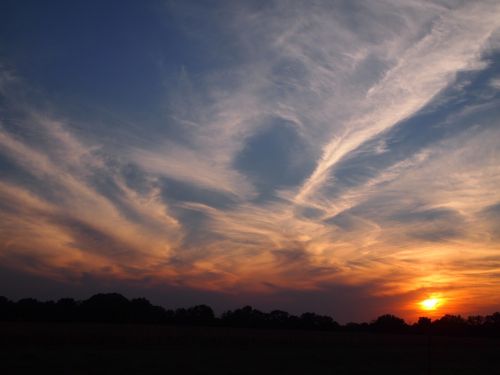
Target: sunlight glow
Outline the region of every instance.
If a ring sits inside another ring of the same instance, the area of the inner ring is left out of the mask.
[[[421,309],[430,311],[432,310],[436,310],[439,305],[441,305],[441,299],[437,297],[431,297],[429,298],[424,300],[419,303]]]

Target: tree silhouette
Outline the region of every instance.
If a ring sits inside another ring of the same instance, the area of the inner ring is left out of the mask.
[[[331,316],[307,312],[297,316],[282,310],[276,310],[266,313],[248,306],[233,310],[225,311],[218,319],[210,306],[202,304],[173,310],[154,305],[144,298],[138,298],[130,300],[118,293],[100,293],[82,301],[77,301],[71,298],[63,298],[55,302],[51,301],[41,302],[32,298],[25,298],[15,302],[0,296],[0,321],[41,321],[121,323],[161,324],[180,325],[209,325],[277,329],[294,329],[332,331],[394,333],[403,334],[412,333],[432,335],[475,335],[500,337],[500,311],[486,316],[473,315],[466,319],[458,315],[446,315],[434,321],[426,317],[422,317],[410,327],[402,318],[389,314],[380,316],[370,323],[348,323],[341,327]]]
[[[386,314],[379,317],[374,321],[370,325],[373,330],[378,332],[401,333],[406,332],[408,327],[404,320],[400,318],[390,314]]]
[[[10,320],[14,319],[16,315],[14,310],[15,308],[15,304],[11,301],[5,297],[1,296],[0,297],[0,319],[3,320]]]
[[[128,299],[117,293],[102,294],[102,293],[93,296],[87,300],[83,301],[80,307],[80,311],[84,320],[105,322],[116,323],[120,323],[130,321],[130,303]]]
[[[221,321],[226,324],[230,326],[251,327],[266,327],[266,321],[265,314],[258,310],[254,309],[250,306],[245,306],[245,307],[231,311],[230,310],[223,313],[221,317]]]
[[[331,317],[323,315],[319,315],[315,313],[308,312],[300,315],[301,328],[317,330],[331,330],[339,327],[338,323],[334,321]]]
[[[467,324],[466,320],[459,315],[446,314],[446,315],[432,323],[433,330],[437,333],[442,334],[462,334],[466,333],[467,329]]]
[[[207,325],[213,324],[215,320],[215,315],[211,307],[204,305],[197,305],[186,309],[184,308],[180,308],[175,311],[174,321],[179,324]]]
[[[424,332],[425,334],[429,333],[432,325],[432,321],[430,318],[426,317],[420,317],[416,323],[414,323],[412,327],[414,332],[423,334]]]

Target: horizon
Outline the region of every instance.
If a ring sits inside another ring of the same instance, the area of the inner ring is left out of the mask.
[[[287,317],[292,317],[299,318],[304,315],[311,314],[321,317],[328,317],[332,319],[331,323],[346,327],[351,324],[361,325],[374,323],[381,318],[388,317],[398,318],[408,326],[417,325],[421,319],[429,319],[433,324],[444,318],[451,317],[461,318],[465,324],[469,324],[469,318],[480,318],[490,317],[500,314],[500,311],[491,312],[491,314],[466,316],[449,313],[431,316],[421,315],[416,321],[410,321],[388,312],[364,321],[348,321],[342,322],[337,320],[334,316],[318,314],[314,311],[307,310],[300,313],[291,313],[287,311],[276,309],[271,309],[267,311],[262,311],[248,304],[217,312],[210,305],[202,303],[189,306],[165,306],[152,304],[147,298],[141,297],[128,298],[128,297],[116,292],[101,292],[84,299],[77,299],[68,296],[52,300],[41,300],[31,297],[25,297],[17,300],[13,300],[0,294],[0,300],[5,297],[5,301],[0,301],[3,303],[12,303],[17,304],[31,300],[43,305],[50,303],[58,305],[62,302],[67,303],[68,299],[72,301],[78,306],[82,306],[98,297],[101,304],[104,303],[102,307],[109,306],[106,304],[112,301],[116,304],[118,299],[121,304],[125,300],[129,304],[135,302],[144,300],[151,304],[150,307],[161,307],[164,312],[168,312],[177,313],[183,310],[187,310],[199,307],[208,307],[213,313],[213,319],[223,319],[226,314],[231,314],[239,310],[250,308],[266,315],[270,315],[274,312],[283,312],[290,315]],[[38,317],[43,321],[48,318]],[[103,299],[108,299],[106,303]],[[125,307],[121,305],[121,310]],[[194,320],[191,324],[196,323]],[[7,313],[2,310],[2,313]],[[190,324],[188,320],[186,323]]]
[[[6,0],[0,7],[0,294],[13,298],[59,299],[68,294],[78,299],[106,289],[130,296],[143,296],[158,306],[207,304],[219,312],[247,304],[263,311],[313,312],[331,316],[339,322],[362,321],[388,313],[413,322],[421,316],[486,315],[500,310],[500,30],[500,2],[492,0],[423,2],[388,0],[375,3],[359,1],[213,1],[64,1]]]

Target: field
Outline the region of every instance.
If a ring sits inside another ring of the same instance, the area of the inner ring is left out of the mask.
[[[116,325],[61,323],[5,323],[0,323],[0,374],[34,374],[42,372],[56,374],[274,374],[452,374],[492,375],[500,374],[500,339],[432,337],[430,348],[431,367],[429,373],[428,360],[428,337],[416,335],[391,335],[356,333],[237,329],[214,327],[180,327],[141,325]]]

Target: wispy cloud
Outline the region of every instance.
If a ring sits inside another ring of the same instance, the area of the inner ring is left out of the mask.
[[[380,1],[376,2],[269,2],[260,6],[246,2],[229,3],[212,10],[196,4],[179,5],[170,10],[184,23],[208,34],[186,32],[193,43],[187,50],[203,43],[202,65],[188,60],[180,62],[179,74],[166,80],[162,117],[154,121],[113,123],[91,106],[92,116],[56,116],[66,108],[35,105],[36,100],[15,100],[9,88],[17,75],[0,67],[0,93],[7,99],[2,106],[0,136],[2,180],[0,184],[1,264],[58,278],[87,273],[121,279],[147,278],[166,285],[228,293],[269,296],[294,291],[328,294],[336,286],[372,296],[406,302],[423,293],[440,290],[458,307],[459,295],[482,296],[498,290],[498,228],[495,208],[499,203],[498,65],[497,58],[500,7],[497,1],[455,2]],[[16,89],[28,91],[29,83],[20,81]],[[469,261],[478,266],[471,270],[464,265]]]
[[[497,18],[498,7],[492,9],[475,4],[449,12],[440,18],[432,27],[429,33],[414,45],[408,48],[381,80],[368,89],[365,102],[361,102],[355,118],[349,120],[340,133],[324,146],[323,155],[314,172],[299,191],[296,199],[300,201],[315,191],[317,186],[324,182],[328,175],[328,171],[343,157],[377,134],[395,125],[420,109],[453,80],[457,72],[476,67],[480,57],[480,52],[491,34],[499,25]]]
[[[12,254],[19,255],[24,248],[27,257],[32,257],[46,266],[60,266],[64,263],[73,268],[79,264],[82,272],[91,270],[98,264],[105,268],[112,267],[120,275],[125,267],[143,267],[146,272],[149,266],[164,262],[182,236],[179,224],[170,214],[153,183],[147,193],[138,192],[126,184],[117,167],[113,165],[93,147],[86,146],[71,135],[61,122],[38,116],[29,118],[30,129],[38,133],[32,140],[16,137],[3,127],[0,133],[0,141],[3,155],[24,173],[5,180],[2,184],[1,192],[3,201],[2,222],[10,224],[3,227],[2,239],[4,246],[3,258],[6,263]],[[98,181],[106,177],[114,189],[111,197],[98,190]],[[45,256],[36,255],[36,248],[43,249]],[[32,180],[34,184],[26,186],[23,182]],[[65,258],[66,262],[60,262],[59,258]]]

